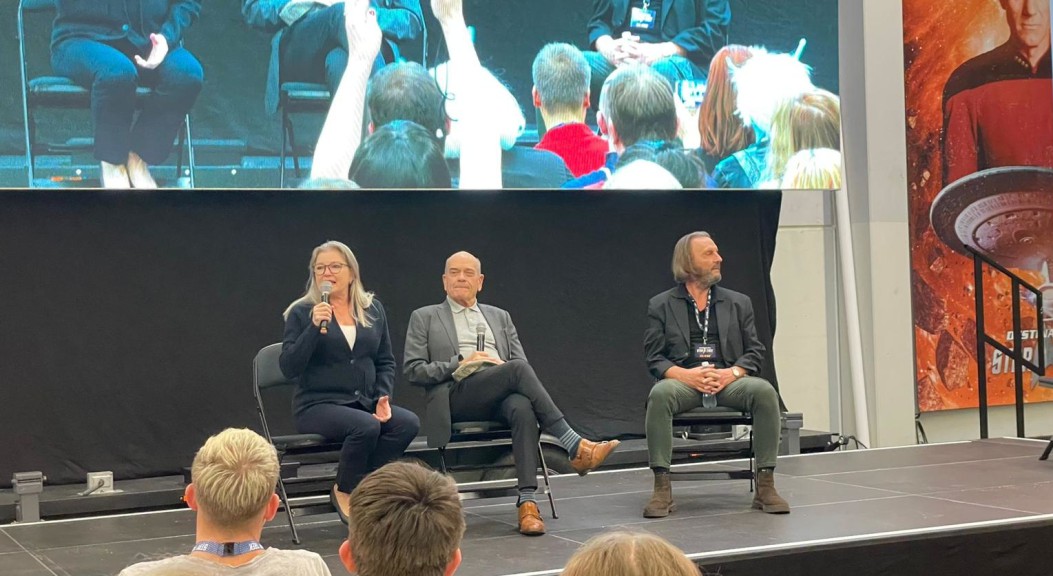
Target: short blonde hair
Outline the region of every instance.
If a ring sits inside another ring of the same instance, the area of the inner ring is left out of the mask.
[[[785,172],[781,181],[781,189],[820,189],[833,190],[840,189],[842,185],[841,153],[837,150],[822,148],[799,151],[793,155],[787,163]]]
[[[711,238],[710,233],[703,231],[696,231],[685,235],[679,239],[675,245],[671,268],[675,281],[679,283],[687,283],[697,278],[697,274],[694,268],[691,245],[694,239],[701,238]]]
[[[253,519],[265,508],[273,495],[279,475],[279,464],[276,450],[268,441],[252,430],[229,428],[209,438],[196,454],[192,467],[192,479],[199,508],[216,525],[226,528],[240,528]]]
[[[645,533],[611,532],[593,537],[571,557],[563,571],[561,576],[699,576],[700,570],[682,551],[660,537]]]
[[[766,180],[780,181],[786,171],[788,161],[796,153],[805,150],[824,148],[839,150],[841,146],[840,128],[841,118],[839,97],[826,90],[816,89],[791,99],[784,100],[776,108],[771,122],[769,152],[767,157]]]

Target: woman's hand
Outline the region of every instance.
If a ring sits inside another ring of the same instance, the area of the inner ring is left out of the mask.
[[[332,306],[327,303],[321,302],[316,304],[312,310],[312,324],[318,328],[323,320],[330,322],[332,321],[333,313]]]
[[[169,47],[166,38],[160,34],[153,33],[149,35],[153,48],[145,61],[140,55],[135,55],[134,58],[138,66],[145,69],[156,69],[165,59],[169,51]]]
[[[392,416],[390,402],[388,396],[382,396],[378,401],[375,410],[374,417],[382,423],[389,421]]]

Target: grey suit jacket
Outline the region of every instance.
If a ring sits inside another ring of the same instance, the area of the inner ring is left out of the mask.
[[[426,392],[426,414],[424,428],[429,448],[445,446],[451,437],[451,421],[449,401],[449,391],[454,381],[452,376],[460,362],[456,332],[451,309],[447,301],[420,308],[412,312],[406,336],[403,366],[404,375],[410,383],[424,387]],[[500,308],[480,303],[479,308],[494,335],[499,356],[503,360],[527,360],[516,330],[508,312]]]
[[[649,370],[656,379],[662,379],[668,369],[675,365],[683,365],[691,356],[689,315],[687,304],[688,294],[683,284],[679,285],[652,298],[648,307],[648,324],[644,338],[644,347]],[[738,366],[754,377],[759,373],[765,352],[765,348],[758,338],[754,321],[754,314],[751,299],[744,294],[718,286],[713,288],[713,300],[716,311],[721,353],[727,364]]]

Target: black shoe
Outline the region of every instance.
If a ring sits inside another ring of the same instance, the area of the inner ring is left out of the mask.
[[[340,520],[345,526],[349,524],[349,519],[347,515],[339,504],[336,495],[337,490],[335,486],[331,489],[329,497],[332,506],[336,512]]]

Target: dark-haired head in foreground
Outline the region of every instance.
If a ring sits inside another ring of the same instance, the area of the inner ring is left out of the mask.
[[[398,189],[429,188],[451,188],[451,180],[440,143],[427,129],[413,122],[397,120],[381,126],[363,141],[352,161],[349,178],[363,188]]]
[[[689,151],[683,149],[683,145],[679,139],[672,140],[642,141],[628,148],[619,157],[616,170],[632,162],[639,160],[654,162],[671,173],[684,188],[700,188],[705,186],[704,176],[706,168],[700,159]]]
[[[436,82],[421,64],[414,62],[403,62],[386,65],[370,79],[367,95],[367,107],[370,115],[372,131],[396,120],[410,121],[420,125],[438,139],[448,131],[448,119],[445,109],[445,97]]]
[[[340,557],[348,570],[361,576],[450,576],[455,572],[461,561],[460,543],[465,530],[465,522],[461,503],[454,480],[415,462],[401,461],[387,464],[366,477],[352,493],[348,540],[340,548]]]

